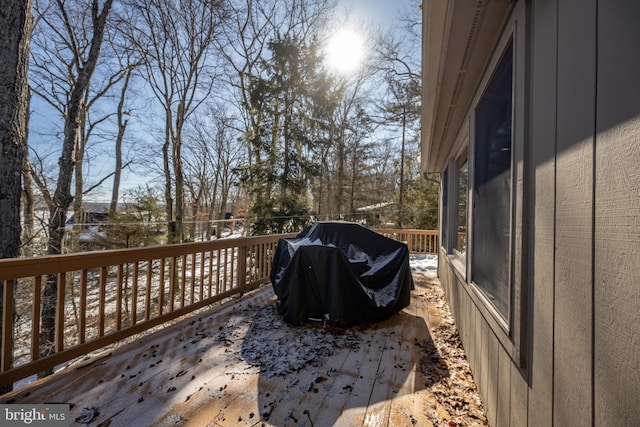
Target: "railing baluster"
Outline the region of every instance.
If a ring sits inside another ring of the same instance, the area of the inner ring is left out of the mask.
[[[105,326],[106,295],[106,291],[107,279],[108,270],[106,266],[102,266],[100,270],[100,275],[99,298],[99,307],[98,330],[98,337],[104,336]]]
[[[65,303],[66,281],[66,272],[60,272],[57,277],[58,282],[57,293],[55,328],[55,352],[59,352],[64,349],[65,327]]]
[[[151,293],[153,270],[153,260],[149,259],[147,262],[147,275],[146,279],[145,300],[145,314],[144,318],[147,322],[150,318],[151,314],[151,306],[152,308],[151,299]]]
[[[208,293],[208,297],[212,297],[213,274],[213,252],[214,254],[213,250],[209,251],[209,274]]]
[[[171,257],[170,266],[170,275],[169,286],[170,284],[169,293],[170,300],[169,307],[169,312],[174,311],[175,303],[175,281],[177,273],[177,257]]]
[[[411,253],[430,254],[437,255],[438,241],[438,232],[435,230],[408,230],[386,229],[373,229],[379,233],[395,240],[406,242],[408,248]]]
[[[190,305],[194,303],[195,291],[196,268],[197,258],[195,253],[191,255],[191,278],[190,295],[190,299],[189,303]]]
[[[257,273],[257,263],[258,259],[257,259],[260,246],[261,245],[255,245],[255,244],[251,246],[251,251],[249,255],[251,264],[250,269],[250,274],[249,281],[251,282],[255,280],[258,276]]]
[[[187,255],[183,255],[181,258],[181,262],[179,267],[181,271],[181,279],[177,285],[180,289],[180,308],[184,307],[186,299],[185,298],[187,285],[186,281],[187,259]]]
[[[34,277],[33,289],[32,318],[31,343],[31,361],[35,361],[39,359],[40,333],[41,300],[42,300],[41,294],[42,290],[42,275],[38,275]]]
[[[122,310],[123,290],[124,268],[123,264],[119,264],[118,267],[117,277],[116,294],[116,331],[121,330],[122,322]]]
[[[86,327],[87,305],[87,287],[88,273],[86,269],[81,271],[80,296],[80,308],[79,331],[79,342],[84,343],[86,339]]]
[[[2,281],[3,291],[3,296],[2,331],[2,341],[1,368],[2,372],[9,370],[12,366],[13,362],[13,349],[14,341],[13,333],[14,329],[13,318],[14,296],[13,298],[15,280]]]
[[[236,279],[237,274],[234,274],[235,272],[234,264],[236,259],[236,250],[232,248],[230,258],[230,277],[229,281],[230,285],[230,289],[235,289],[237,286],[237,283],[235,287],[233,282],[237,280]]]
[[[158,316],[161,316],[163,313],[164,298],[165,282],[165,258],[160,258],[160,280],[159,285],[158,308]]]
[[[219,295],[221,292],[221,277],[220,279],[221,273],[221,253],[222,255],[221,249],[218,249],[216,253],[216,295]]]
[[[131,314],[130,325],[134,326],[137,322],[137,311],[138,289],[139,267],[138,261],[133,263],[133,270],[132,293],[132,303]]]
[[[223,276],[223,289],[222,287],[223,292],[227,292],[228,276],[228,253],[229,249],[225,247],[224,251]]]
[[[241,246],[238,248],[237,269],[237,287],[241,287],[245,286],[246,282],[247,252],[247,246]]]
[[[205,266],[205,253],[203,252],[200,257],[199,282],[199,300],[201,300],[205,299],[204,291],[204,287],[205,273],[204,274]]]

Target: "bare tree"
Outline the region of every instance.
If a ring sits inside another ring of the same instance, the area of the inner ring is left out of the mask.
[[[119,60],[116,49],[110,49],[105,56],[102,40],[115,37],[115,28],[109,33],[106,20],[99,30],[100,46],[94,47],[96,42],[96,12],[102,2],[90,0],[72,3],[48,0],[36,0],[36,30],[34,34],[34,48],[32,54],[33,71],[31,80],[33,92],[60,114],[65,124],[63,139],[69,137],[68,122],[74,119],[77,123],[76,140],[72,149],[73,209],[77,224],[82,216],[83,197],[108,179],[114,172],[108,174],[89,187],[85,186],[85,166],[90,166],[91,158],[86,158],[92,136],[116,113],[112,111],[97,115],[91,113],[98,110],[97,105],[103,98],[109,98],[111,90],[127,75],[126,64],[110,59],[114,57]],[[57,210],[52,193],[53,188],[47,185],[45,176],[33,177],[51,210]],[[86,82],[81,81],[90,70],[92,74]],[[77,103],[77,112],[71,108],[73,103]],[[111,2],[105,2],[103,8],[110,7]],[[74,93],[82,99],[73,99]],[[82,86],[83,93],[78,93]],[[102,70],[95,73],[96,69]]]
[[[183,156],[183,134],[187,120],[212,91],[216,73],[212,53],[212,44],[225,17],[225,0],[190,1],[170,0],[150,0],[146,2],[131,1],[127,8],[130,15],[122,21],[131,23],[130,34],[133,45],[139,50],[145,67],[148,84],[164,111],[163,171],[165,178],[165,197],[169,243],[183,240],[183,229],[185,192]]]
[[[232,120],[223,109],[216,109],[211,107],[207,122],[200,121],[193,124],[190,134],[192,142],[189,146],[189,153],[185,161],[187,182],[192,196],[194,209],[207,209],[209,220],[223,220],[229,201],[230,191],[237,178],[238,168],[244,165],[246,158],[242,145],[238,142],[237,133],[231,125]],[[220,238],[221,227],[216,227],[216,233]]]
[[[28,89],[28,55],[30,43],[32,21],[31,0],[7,0],[0,9],[0,53],[3,59],[0,69],[0,147],[1,151],[0,160],[0,213],[0,258],[12,258],[18,256],[21,229],[20,219],[21,178],[23,158],[23,149],[27,139],[29,102]],[[4,332],[3,324],[4,310],[13,310],[12,306],[4,306],[5,281],[0,281],[0,331]],[[0,390],[0,394],[11,390],[11,385]],[[8,366],[11,361],[1,360],[2,365]]]
[[[335,73],[331,75],[333,84],[332,90],[335,101],[335,105],[329,118],[332,130],[331,146],[327,155],[331,160],[330,179],[326,181],[327,189],[331,194],[329,214],[334,218],[342,217],[347,213],[353,211],[357,193],[356,182],[360,179],[357,175],[364,170],[367,145],[363,142],[371,136],[371,109],[367,106],[372,104],[373,90],[377,88],[376,82],[378,70],[375,64],[376,58],[368,54],[363,57],[360,67],[349,74]],[[371,40],[377,30],[372,26],[361,25],[358,31],[365,35],[364,39]],[[370,51],[370,46],[365,45],[365,50]]]
[[[351,124],[359,114],[364,116],[365,112],[361,107],[366,97],[366,93],[364,93],[365,84],[369,76],[367,69],[369,68],[364,66],[362,71],[352,78],[347,78],[339,79],[337,85],[335,92],[339,98],[339,102],[332,118],[335,130],[332,150],[333,152],[334,163],[336,166],[334,184],[335,189],[332,204],[332,214],[336,215],[340,215],[344,214],[345,196],[345,190],[347,187],[347,165],[348,149],[347,144],[350,137],[356,137],[357,130]]]
[[[391,199],[388,198],[394,193],[395,178],[393,174],[393,160],[395,156],[395,148],[389,138],[379,140],[373,147],[372,152],[370,187],[367,187],[373,197],[372,204],[387,202]]]
[[[399,125],[401,134],[400,152],[398,162],[398,204],[397,225],[400,229],[404,223],[405,211],[404,200],[406,173],[405,166],[407,162],[406,153],[411,150],[407,148],[408,132],[418,132],[419,122],[421,80],[419,48],[421,42],[420,27],[420,12],[415,9],[411,12],[405,12],[399,21],[404,31],[390,31],[379,36],[376,41],[377,66],[384,76],[383,85],[385,89],[379,107],[382,116],[381,123],[388,125]]]
[[[120,99],[117,108],[117,119],[118,131],[115,143],[115,159],[114,176],[112,189],[112,193],[109,210],[110,215],[113,216],[116,212],[119,197],[122,169],[123,171],[123,145],[125,132],[128,124],[128,114],[125,110],[125,101],[127,92],[133,71],[133,68],[128,68],[126,75],[120,94]]]
[[[57,179],[53,196],[44,195],[48,202],[50,215],[47,254],[61,254],[67,211],[73,200],[71,186],[78,153],[78,144],[87,92],[100,55],[105,29],[113,0],[92,0],[88,5],[90,12],[87,28],[81,25],[82,35],[87,37],[88,42],[85,46],[78,41],[85,39],[76,36],[78,22],[72,19],[75,10],[70,10],[68,3],[62,0],[36,3],[37,19],[65,41],[66,45],[55,48],[49,52],[54,56],[59,56],[61,51],[66,50],[72,53],[72,59],[67,69],[57,69],[71,83],[63,109],[64,120],[63,141],[58,167]],[[46,355],[52,353],[55,334],[55,314],[57,287],[57,276],[48,277],[44,290],[42,314],[41,355]],[[40,88],[36,87],[35,92],[41,94]],[[55,85],[56,77],[50,82]]]
[[[111,216],[115,216],[119,198],[122,171],[130,162],[125,163],[124,158],[123,147],[126,129],[129,123],[130,112],[126,109],[126,100],[130,84],[135,72],[142,62],[135,58],[133,51],[126,46],[114,46],[112,42],[112,48],[118,59],[120,65],[120,69],[124,71],[124,77],[118,100],[116,116],[117,122],[117,132],[114,149],[115,155],[115,163],[113,179],[112,192],[109,212]]]
[[[369,177],[370,165],[370,153],[373,145],[370,141],[370,134],[372,130],[369,115],[362,105],[357,105],[352,121],[352,131],[347,140],[347,148],[350,165],[349,172],[349,198],[348,202],[349,210],[349,214],[354,214],[357,208],[356,203],[361,203],[370,204],[371,200],[371,194],[366,191],[360,190]]]

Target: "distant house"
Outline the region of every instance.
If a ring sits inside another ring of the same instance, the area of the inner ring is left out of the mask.
[[[82,206],[82,217],[76,219],[72,209],[68,211],[66,224],[69,226],[74,224],[81,225],[86,228],[88,226],[96,224],[101,225],[107,223],[109,216],[109,210],[110,204],[98,202],[84,202]],[[124,209],[125,205],[118,204],[117,209]]]
[[[357,221],[365,225],[372,226],[392,227],[396,225],[397,217],[398,215],[397,204],[393,202],[384,202],[356,208],[356,221]]]
[[[430,0],[423,3],[423,62],[422,171],[441,173],[439,276],[452,306],[459,331],[492,426],[640,426],[640,3],[636,0],[517,0]]]
[[[76,221],[75,215],[71,214],[71,216],[67,219],[66,224],[69,225],[73,225],[76,223],[85,227],[89,225],[96,224],[103,224],[107,222],[109,218],[109,212],[104,212],[82,211],[82,218]]]
[[[100,240],[106,238],[105,227],[109,219],[109,214],[106,209],[100,206],[93,206],[85,204],[85,209],[95,209],[82,211],[82,217],[77,219],[73,213],[67,220],[65,228],[66,231],[71,231],[75,229],[78,233],[77,238],[80,243],[92,243]],[[68,234],[67,238],[71,237]]]

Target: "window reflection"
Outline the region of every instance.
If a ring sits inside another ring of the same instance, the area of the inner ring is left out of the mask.
[[[509,264],[511,183],[512,134],[512,117],[513,47],[510,42],[475,110],[475,145],[473,169],[473,206],[472,210],[473,230],[472,281],[476,283],[504,317],[508,318],[510,293]]]

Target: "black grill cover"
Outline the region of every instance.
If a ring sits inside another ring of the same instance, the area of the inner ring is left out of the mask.
[[[278,299],[276,307],[286,322],[293,324],[301,323],[308,319],[322,319],[327,321],[352,324],[380,321],[408,306],[413,283],[409,263],[409,252],[406,244],[393,240],[357,224],[340,222],[317,222],[304,230],[294,238],[280,239],[274,256],[271,274],[271,281]]]

